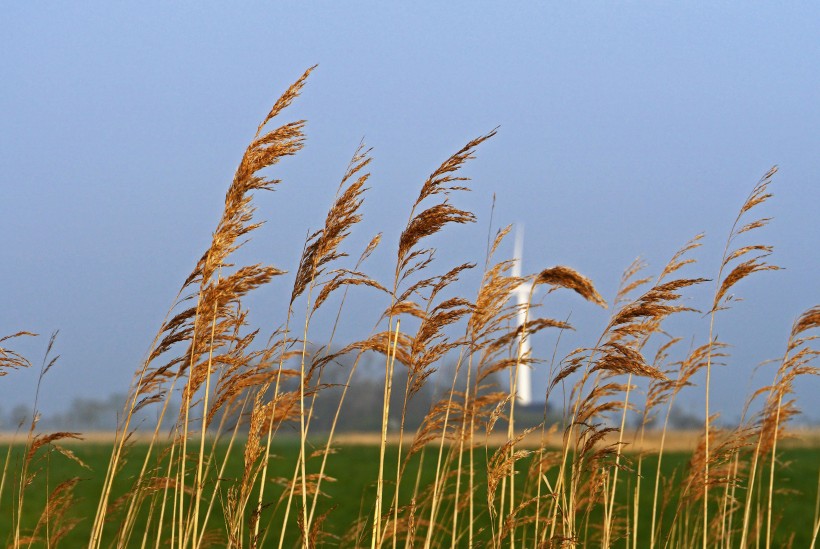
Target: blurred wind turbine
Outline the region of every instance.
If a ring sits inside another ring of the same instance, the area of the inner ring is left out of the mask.
[[[532,285],[529,281],[518,286],[514,292],[517,300],[518,309],[517,314],[517,324],[521,332],[519,336],[519,353],[522,363],[518,365],[516,381],[516,399],[519,404],[526,405],[532,404],[531,368],[524,360],[529,357],[531,349],[529,339],[523,327],[527,319],[528,307]],[[523,247],[523,240],[524,232],[523,225],[518,224],[516,228],[515,238],[514,259],[511,275],[515,277],[520,277],[522,273]]]

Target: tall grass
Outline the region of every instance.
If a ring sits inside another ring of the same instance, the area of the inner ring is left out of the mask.
[[[303,121],[275,124],[304,87],[312,68],[287,89],[260,124],[237,169],[210,244],[184,283],[130,388],[90,527],[87,546],[179,547],[268,547],[329,545],[383,547],[557,547],[561,546],[646,547],[767,547],[787,544],[791,533],[777,530],[778,477],[786,466],[778,460],[778,444],[797,409],[790,395],[798,377],[817,374],[813,344],[820,321],[820,307],[814,306],[796,318],[772,382],[750,396],[749,410],[760,410],[735,427],[720,427],[711,405],[711,370],[725,358],[729,344],[714,337],[738,282],[777,267],[767,262],[773,248],[754,239],[769,220],[757,215],[767,200],[776,169],[766,174],[743,203],[728,236],[720,268],[712,280],[691,274],[703,234],[686,243],[653,278],[639,261],[625,271],[618,292],[608,304],[588,278],[566,266],[551,266],[529,275],[514,276],[514,261],[498,257],[511,228],[506,227],[489,236],[478,288],[465,298],[461,278],[479,263],[446,264],[427,243],[432,235],[476,220],[474,214],[455,205],[469,181],[460,171],[494,131],[471,141],[436,168],[422,185],[398,240],[392,281],[378,281],[365,272],[371,253],[384,242],[378,234],[361,250],[351,250],[346,239],[362,217],[359,209],[366,197],[370,151],[361,145],[345,171],[323,227],[308,236],[292,282],[291,297],[276,330],[263,336],[265,326],[250,326],[246,296],[287,273],[267,264],[237,265],[234,254],[260,225],[253,203],[254,193],[282,183],[265,175],[280,161],[303,146]],[[339,537],[324,529],[325,520],[342,501],[327,501],[327,463],[345,448],[335,445],[338,422],[360,362],[375,352],[383,357],[378,461],[371,463],[375,502]],[[523,429],[517,425],[516,372],[542,362],[524,342],[540,331],[553,330],[556,340],[571,324],[549,316],[532,298],[534,290],[571,292],[590,306],[610,308],[609,321],[594,343],[551,363],[545,402],[564,411],[564,424],[543,423]],[[16,518],[14,532],[5,534],[10,546],[56,545],[78,522],[70,513],[77,476],[52,489],[40,519],[33,526],[20,523],[32,478],[49,473],[43,458],[55,450],[84,465],[57,441],[79,433],[36,434],[37,399],[21,462],[5,456],[0,489]],[[701,442],[684,471],[665,479],[661,469],[673,406],[681,391],[701,391],[706,399]],[[362,285],[383,308],[366,338],[338,345],[333,334],[322,348],[310,345],[316,317],[333,326],[362,320],[345,311],[347,291]],[[670,317],[697,313],[685,292],[710,282],[716,289],[701,316],[709,327],[705,342],[667,332]],[[135,433],[134,416],[151,406],[158,415],[137,475],[126,490],[116,488]],[[408,426],[408,407],[442,364],[456,364],[419,428]],[[289,477],[272,479],[273,443],[286,430],[299,433]],[[663,417],[654,471],[647,468],[648,454],[630,452],[629,442],[642,442],[656,417]],[[32,365],[9,347],[23,332],[0,340],[0,373]],[[336,401],[330,429],[318,433],[312,428],[318,401]],[[350,368],[340,389],[325,381],[325,368],[344,359]],[[518,306],[512,294],[524,283],[530,286],[530,303]],[[231,456],[243,463],[236,479],[223,476]],[[635,440],[626,428],[631,413],[640,419]],[[806,526],[814,547],[820,521],[815,510],[814,523]],[[641,497],[641,485],[651,485],[651,499]],[[566,407],[557,392],[570,385]],[[171,417],[174,428],[166,435],[161,425]],[[55,362],[46,355],[43,376]]]

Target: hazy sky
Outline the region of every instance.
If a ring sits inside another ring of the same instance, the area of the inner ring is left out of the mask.
[[[787,270],[756,276],[735,288],[743,301],[717,319],[717,335],[734,346],[732,359],[714,375],[716,406],[730,417],[739,413],[755,365],[782,353],[792,320],[820,299],[820,100],[820,7],[813,3],[539,3],[513,9],[504,3],[451,2],[445,7],[390,3],[312,3],[220,5],[197,3],[14,3],[5,4],[0,21],[0,214],[3,261],[0,273],[0,336],[25,329],[44,336],[15,346],[39,361],[51,331],[61,330],[56,350],[63,356],[42,387],[46,410],[61,408],[76,396],[102,396],[125,389],[181,283],[208,244],[236,164],[259,123],[279,94],[309,66],[319,63],[302,96],[280,120],[308,119],[306,149],[270,174],[284,180],[277,192],[259,197],[259,215],[268,220],[247,251],[247,257],[293,271],[307,230],[320,227],[346,164],[361,139],[374,148],[371,185],[355,245],[384,230],[385,240],[368,271],[386,281],[391,273],[397,238],[421,183],[438,164],[472,138],[500,126],[499,132],[467,167],[474,191],[453,200],[479,214],[478,224],[452,229],[436,241],[442,270],[458,260],[482,261],[493,194],[497,197],[493,227],[521,221],[526,227],[524,269],[530,271],[566,263],[592,278],[607,301],[613,298],[621,272],[640,254],[655,275],[678,247],[702,230],[708,235],[691,275],[715,277],[727,233],[739,207],[757,180],[775,163],[781,168],[772,188],[776,197],[759,212],[776,218],[755,240],[777,247],[772,260]],[[563,319],[568,313],[581,329],[562,346],[592,345],[609,314],[573,298],[547,301],[547,312]],[[284,321],[282,301],[293,279],[283,276],[253,301],[256,321],[268,331]],[[20,372],[0,379],[0,408],[33,400],[35,375]],[[798,394],[810,417],[820,420],[820,382],[804,382]],[[707,319],[694,314],[680,335],[702,343]],[[372,328],[372,317],[360,323],[355,313],[368,307],[354,304],[346,327]],[[700,408],[702,389],[685,394],[682,404]],[[538,354],[550,356],[554,338],[544,337]],[[704,306],[711,287],[704,289],[695,305]],[[759,383],[771,378],[771,368],[760,371]]]

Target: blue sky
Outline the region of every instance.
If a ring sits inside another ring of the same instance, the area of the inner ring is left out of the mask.
[[[124,391],[182,281],[207,245],[235,167],[256,126],[278,95],[310,65],[319,64],[304,93],[282,120],[308,119],[306,149],[271,174],[285,181],[277,192],[259,197],[259,215],[269,221],[243,254],[293,271],[307,230],[320,226],[348,160],[361,139],[374,148],[371,185],[355,244],[382,230],[386,241],[369,272],[388,280],[396,240],[422,181],[439,163],[469,140],[500,125],[499,132],[467,167],[474,191],[456,200],[479,215],[479,222],[437,238],[442,268],[457,260],[482,261],[493,195],[497,196],[493,225],[526,224],[525,271],[566,263],[592,278],[607,301],[613,297],[621,273],[637,255],[645,258],[654,274],[692,235],[707,232],[693,275],[715,277],[725,239],[739,206],[757,180],[774,164],[781,166],[772,189],[776,197],[760,212],[776,218],[756,239],[777,248],[772,260],[786,269],[744,281],[735,292],[745,299],[718,319],[718,336],[735,346],[729,364],[715,373],[715,397],[727,417],[738,415],[755,365],[782,353],[792,320],[820,298],[820,224],[817,217],[820,190],[820,8],[813,4],[716,3],[535,3],[514,8],[498,3],[449,3],[445,6],[322,3],[230,5],[143,3],[130,6],[102,3],[8,5],[0,22],[0,213],[4,259],[0,279],[0,335],[26,329],[45,336],[17,347],[37,360],[51,331],[61,330],[56,350],[63,356],[42,390],[55,410],[76,397]],[[564,346],[593,344],[608,314],[571,298],[547,301],[547,313],[562,318],[571,313],[579,329]],[[282,321],[290,277],[263,290],[253,304],[257,323],[274,328]],[[32,401],[35,375],[20,372],[0,379],[0,406]],[[819,382],[810,380],[797,393],[810,417],[820,421]],[[697,315],[680,325],[684,337],[703,338],[704,319]],[[701,390],[683,396],[683,405],[701,408]],[[542,354],[549,357],[555,339],[543,339]],[[702,307],[710,289],[695,295]]]

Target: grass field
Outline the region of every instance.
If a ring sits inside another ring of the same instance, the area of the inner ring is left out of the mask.
[[[102,481],[113,447],[99,443],[81,443],[68,445],[92,470],[84,470],[60,455],[53,453],[38,464],[43,470],[30,486],[23,521],[26,529],[33,529],[45,505],[48,493],[60,482],[78,474],[83,479],[75,489],[75,502],[69,514],[82,520],[63,542],[66,547],[84,546],[88,543],[92,520],[102,488]],[[328,536],[325,540],[326,545],[337,545],[344,536],[351,534],[351,527],[372,513],[377,479],[373,475],[373,464],[379,461],[379,447],[374,445],[358,446],[344,445],[329,464],[328,475],[337,480],[324,486],[325,495],[320,506],[320,512],[329,511],[324,526]],[[789,448],[781,455],[784,465],[777,472],[778,493],[776,503],[778,524],[774,540],[775,548],[790,542],[796,547],[810,546],[817,494],[817,477],[820,460],[820,448]],[[278,442],[272,449],[273,459],[271,473],[274,478],[289,478],[300,450],[298,441]],[[126,492],[138,474],[147,447],[143,444],[136,444],[132,449],[130,458],[118,476],[115,492]],[[691,454],[675,452],[664,454],[663,476],[668,479],[681,475]],[[271,523],[266,527],[269,543],[278,542],[278,532],[283,513],[281,508],[270,516]],[[485,473],[477,491],[479,499],[486,498],[486,456],[483,450],[477,453],[477,471]],[[4,532],[3,543],[11,544],[12,514],[4,512],[0,516],[0,532]],[[241,478],[242,465],[238,455],[229,460],[223,478]],[[638,539],[649,540],[650,507],[644,507],[640,523]],[[435,464],[428,459],[422,469],[422,483],[429,483],[435,476]],[[13,490],[9,486],[0,503],[2,509],[13,509]],[[296,529],[291,529],[286,538],[286,547],[300,546],[300,538]],[[211,542],[218,547],[225,544],[224,529],[217,525]],[[223,509],[218,502],[214,507],[212,520],[215,525],[224,524]],[[108,526],[103,544],[108,545],[114,541],[117,527],[115,523]],[[647,455],[644,462],[645,470],[654,471],[658,456]],[[489,519],[486,514],[477,517],[477,528],[489,530]],[[642,498],[652,499],[652,482],[642,485]],[[386,463],[395,464],[396,446],[388,446]],[[19,464],[23,448],[20,444],[14,448],[12,462]],[[671,508],[663,515],[665,532],[671,524],[673,512]],[[127,546],[140,547],[144,539],[136,535]],[[489,543],[489,536],[478,536],[476,541],[481,546]],[[136,532],[143,532],[145,521],[144,515],[137,523]],[[619,505],[627,505],[625,490],[619,494]],[[157,537],[156,531],[148,531],[149,547]],[[529,466],[529,459],[519,463],[519,470],[526,471]],[[276,506],[276,491],[272,491],[270,504]],[[626,542],[614,540],[613,547],[624,547]],[[387,476],[395,475],[395,468],[388,465]],[[594,515],[589,518],[593,525],[601,519]],[[5,454],[10,447],[0,445],[0,452]],[[224,445],[216,454],[224,456]],[[645,547],[648,543],[640,542],[637,547]],[[626,454],[634,463],[635,455]],[[449,540],[441,540],[443,547]]]

